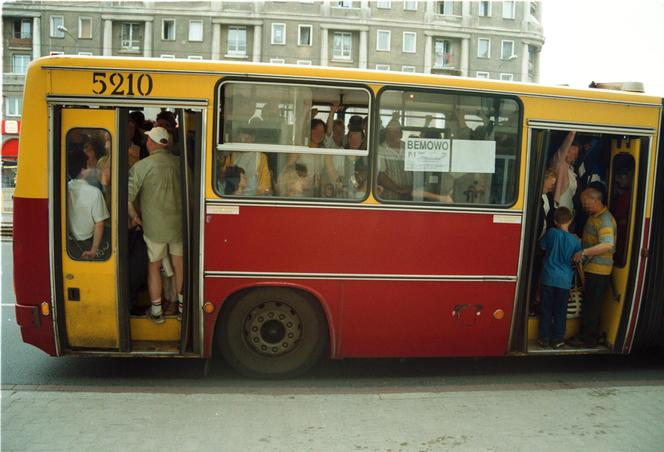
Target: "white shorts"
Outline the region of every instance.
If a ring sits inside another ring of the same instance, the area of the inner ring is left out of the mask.
[[[179,256],[183,256],[183,241],[175,242],[161,243],[152,241],[146,236],[144,234],[144,239],[147,246],[148,256],[150,262],[157,262],[163,260],[166,256],[167,252],[172,255]]]

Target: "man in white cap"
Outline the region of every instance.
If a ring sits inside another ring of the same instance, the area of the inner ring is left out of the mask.
[[[155,323],[164,323],[161,294],[162,288],[160,270],[163,259],[169,254],[173,265],[180,312],[182,303],[183,265],[182,211],[180,168],[179,158],[168,151],[169,133],[164,127],[154,127],[147,133],[147,148],[150,155],[134,164],[129,171],[128,192],[128,209],[132,225],[136,224],[142,226],[148,251],[149,264],[148,269],[148,289],[151,301],[151,306],[149,315]],[[141,212],[140,216],[133,204],[138,197]]]

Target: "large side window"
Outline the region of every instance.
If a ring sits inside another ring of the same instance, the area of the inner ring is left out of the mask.
[[[356,200],[366,198],[368,166],[366,137],[369,95],[365,89],[251,82],[226,82],[220,86],[218,137],[214,166],[215,191],[221,196],[238,197],[264,197]]]
[[[514,99],[505,97],[389,89],[382,92],[379,98],[379,119],[376,194],[382,201],[428,202],[506,206],[513,204],[517,197],[519,133],[520,106]]]
[[[69,130],[66,137],[67,193],[67,251],[71,258],[81,260],[107,260],[111,254],[111,224],[110,220],[111,204],[111,137],[107,130],[92,128],[75,128]]]

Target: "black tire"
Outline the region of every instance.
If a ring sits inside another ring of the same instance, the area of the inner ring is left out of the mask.
[[[303,374],[318,361],[326,348],[328,340],[327,321],[317,301],[300,292],[284,288],[259,288],[251,291],[242,297],[231,300],[224,307],[217,322],[215,335],[217,343],[226,361],[237,371],[245,376],[263,378],[287,378]]]

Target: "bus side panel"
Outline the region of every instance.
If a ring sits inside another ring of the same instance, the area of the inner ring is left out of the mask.
[[[53,308],[51,296],[49,250],[48,199],[14,197],[14,235],[13,239],[14,275],[14,285],[16,297],[16,318],[21,330],[23,341],[39,348],[51,355],[56,355],[52,314]],[[40,312],[40,305],[44,302],[49,303],[49,316],[43,316]]]
[[[503,355],[506,350],[515,292],[521,224],[489,213],[401,211],[381,209],[363,209],[240,206],[236,214],[206,215],[205,270],[209,276],[295,283],[313,292],[320,292],[327,301],[336,299],[324,287],[330,280],[341,285],[340,305],[330,307],[329,312],[344,312],[332,321],[340,328],[335,356],[398,356]],[[212,294],[206,286],[206,300],[220,302],[225,290]]]

